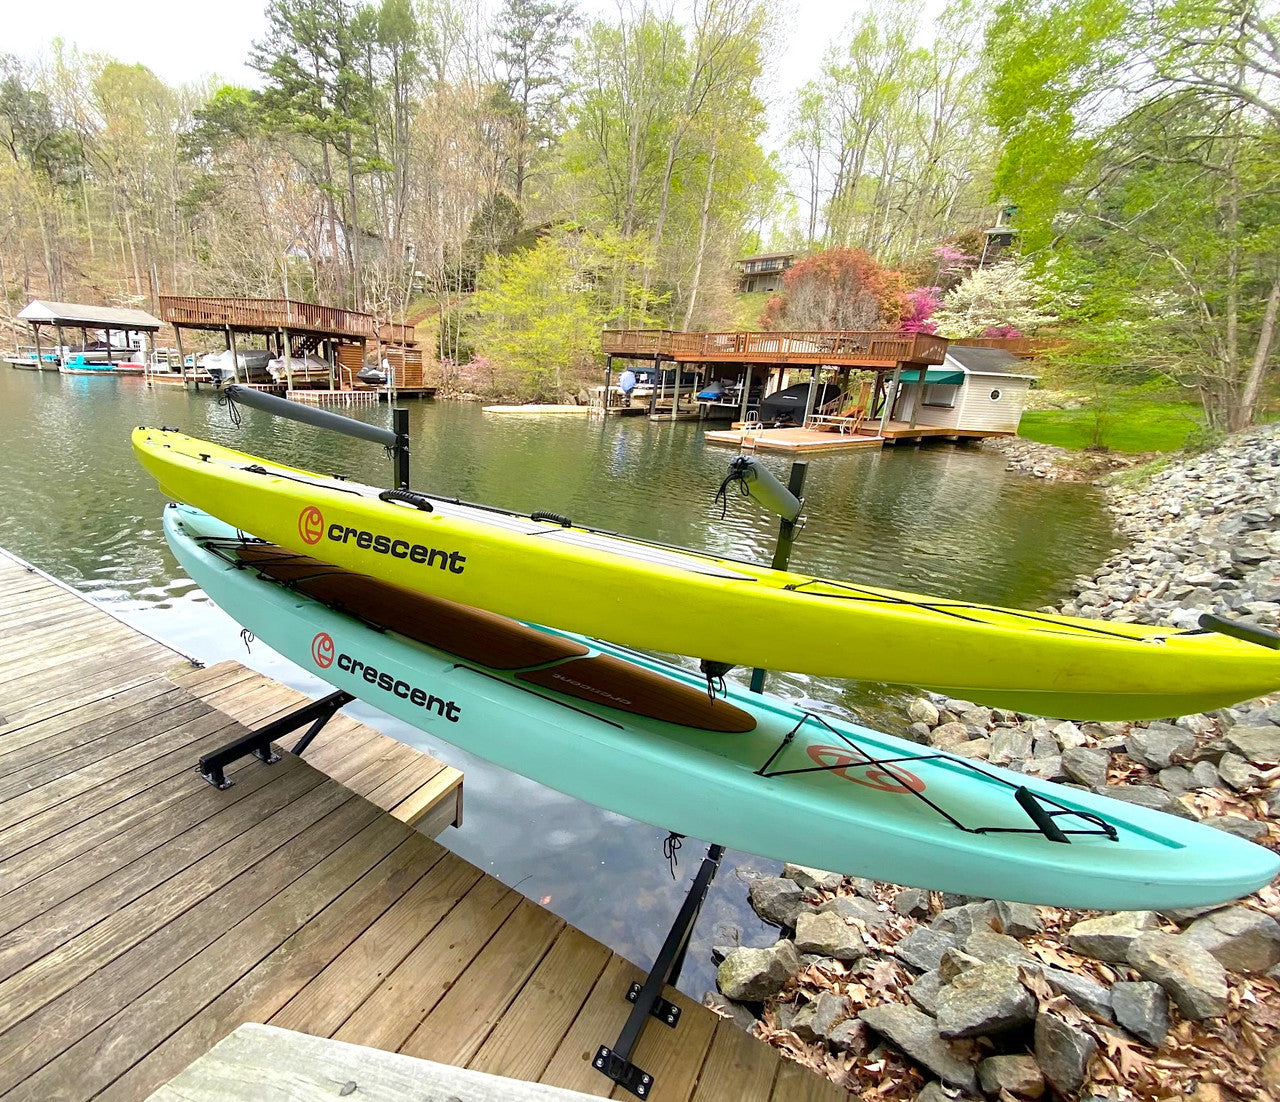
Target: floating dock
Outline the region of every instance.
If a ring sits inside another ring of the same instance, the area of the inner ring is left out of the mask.
[[[923,426],[911,427],[908,423],[890,421],[881,434],[879,423],[870,422],[857,432],[847,433],[801,428],[768,428],[737,425],[731,429],[704,432],[706,442],[737,447],[743,450],[769,451],[794,454],[879,448],[887,444],[906,443],[919,443],[926,439],[941,439],[955,442],[1016,435],[1008,432],[969,430]]]
[[[0,552],[0,1095],[17,1099],[144,1099],[244,1022],[264,1023],[519,1079],[628,1098],[591,1066],[598,1045],[611,1044],[631,1008],[625,994],[641,970],[425,836],[461,819],[461,777],[455,771],[340,714],[325,727],[303,759],[284,752],[273,766],[248,758],[228,768],[233,787],[219,792],[194,771],[198,756],[298,706],[301,695],[231,662],[203,669],[12,556]],[[668,987],[664,995],[683,1011],[677,1030],[651,1022],[633,1058],[655,1077],[652,1099],[841,1099],[845,1093]]]

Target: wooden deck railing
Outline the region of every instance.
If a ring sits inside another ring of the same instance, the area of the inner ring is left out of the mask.
[[[605,330],[602,335],[602,350],[608,355],[660,356],[680,362],[708,362],[717,361],[891,367],[901,362],[931,364],[943,363],[948,342],[943,338],[925,334],[890,331],[809,331],[686,333],[663,330]]]
[[[378,331],[374,317],[367,313],[283,299],[262,299],[161,296],[159,305],[161,318],[168,323],[186,327],[219,329],[226,327],[262,330],[286,329],[352,339],[377,339]]]

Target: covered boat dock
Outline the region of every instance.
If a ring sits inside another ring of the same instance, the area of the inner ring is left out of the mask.
[[[147,353],[146,338],[159,330],[163,324],[161,320],[142,310],[40,300],[33,300],[16,315],[30,325],[34,341],[34,360],[20,355],[10,360],[14,367],[58,371],[67,353],[66,330],[79,330],[81,335],[81,352],[89,352],[89,331],[103,331],[106,348],[102,354],[109,363],[115,350],[128,355],[134,351],[131,337],[136,334],[140,335],[143,355]],[[52,327],[57,339],[56,350],[47,357],[41,339],[41,327]],[[116,348],[111,341],[112,333],[124,333],[124,344]]]

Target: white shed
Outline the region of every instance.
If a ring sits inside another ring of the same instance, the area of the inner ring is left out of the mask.
[[[893,420],[923,427],[955,429],[959,432],[1015,434],[1034,376],[1019,372],[1025,363],[1005,350],[951,344],[942,365],[927,368],[922,379],[920,369],[903,371],[899,395],[894,404]]]

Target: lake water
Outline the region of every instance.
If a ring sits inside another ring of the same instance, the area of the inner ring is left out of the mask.
[[[237,627],[182,574],[160,534],[163,497],[133,459],[128,434],[136,424],[164,425],[297,466],[388,484],[391,465],[380,448],[246,410],[238,428],[213,393],[146,387],[139,379],[56,376],[0,368],[0,543],[174,646],[209,663],[232,657],[316,696],[323,684],[256,642],[247,654]],[[1099,493],[1088,486],[1045,482],[1006,472],[1001,457],[976,447],[934,446],[812,457],[805,488],[807,521],[793,549],[792,567],[813,574],[1008,605],[1036,607],[1064,596],[1066,582],[1104,559],[1115,538]],[[465,403],[410,403],[413,486],[521,511],[548,510],[587,524],[745,559],[770,561],[777,521],[735,495],[723,520],[713,498],[733,451],[704,444],[699,424],[577,417],[500,417]],[[662,855],[663,832],[556,793],[358,704],[349,709],[360,718],[465,771],[465,825],[439,839],[453,850],[643,966],[652,960],[705,847],[689,838],[674,881]],[[752,869],[776,873],[778,864],[729,851],[700,919],[680,986],[695,997],[714,984],[709,947],[736,939],[763,945],[772,936],[748,909],[742,876]],[[769,690],[837,705],[874,726],[900,728],[899,695],[870,685],[771,674]],[[390,425],[386,405],[354,411],[363,420]],[[790,461],[761,456],[784,482]]]

